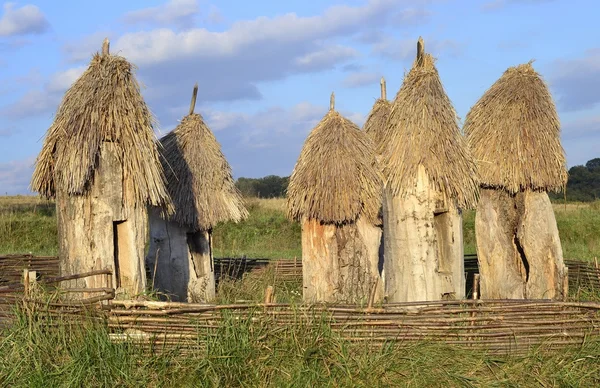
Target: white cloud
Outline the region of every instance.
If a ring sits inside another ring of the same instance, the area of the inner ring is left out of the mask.
[[[63,54],[66,54],[66,58],[69,63],[75,63],[85,61],[89,61],[92,57],[94,53],[101,51],[102,43],[105,38],[112,40],[114,33],[103,31],[99,31],[74,41],[69,42],[62,47]],[[111,51],[114,51],[111,47]]]
[[[356,72],[348,75],[343,81],[343,85],[350,88],[357,87],[361,87],[366,85],[378,83],[381,77],[381,74],[370,72]]]
[[[29,4],[19,8],[15,8],[15,3],[8,2],[3,5],[4,13],[0,19],[0,36],[13,36],[29,34],[41,34],[49,29],[49,24],[42,12],[37,6]]]
[[[197,0],[170,0],[161,6],[151,7],[127,13],[123,18],[124,22],[128,24],[146,24],[162,26],[175,26],[182,29],[192,28],[196,23],[196,17],[199,12],[199,8]]]
[[[45,113],[50,115],[50,113],[56,111],[64,93],[79,77],[87,67],[81,66],[56,73],[44,85],[42,90],[32,90],[23,95],[19,100],[5,108],[0,112],[3,115],[13,119],[17,119],[29,117]]]
[[[255,177],[273,174],[284,176],[290,174],[306,138],[310,132],[314,128],[327,112],[329,104],[315,105],[305,101],[286,109],[276,106],[251,114],[218,111],[203,107],[196,110],[202,113],[207,123],[223,146],[223,151],[231,165],[235,176]],[[364,115],[359,112],[339,112],[360,126],[364,123]],[[269,152],[256,152],[257,147]],[[247,162],[252,159],[252,163]]]
[[[168,109],[180,104],[182,90],[188,90],[195,82],[199,82],[198,104],[217,101],[257,100],[263,98],[259,89],[260,83],[281,80],[296,74],[312,73],[343,67],[360,54],[353,48],[340,44],[338,40],[357,36],[392,23],[405,6],[407,0],[368,0],[361,6],[332,6],[319,15],[304,17],[291,13],[274,17],[259,17],[253,20],[237,21],[227,30],[216,32],[202,27],[179,31],[168,28],[158,28],[131,32],[111,38],[111,51],[124,56],[139,68],[138,79],[148,87],[143,89],[144,97],[162,123],[172,123],[181,117],[181,112],[173,113]],[[98,51],[105,34],[99,33],[63,47],[69,61],[78,62],[91,57],[92,53]],[[57,102],[56,92],[70,83],[77,71],[73,68],[49,81],[43,91],[47,93],[46,99],[51,101],[40,104],[41,109]],[[146,9],[140,14],[129,15],[129,20],[155,14],[158,9]],[[24,113],[30,108],[21,106],[24,100],[13,105],[14,111]],[[422,17],[419,12],[407,11],[403,18]]]
[[[336,64],[344,61],[348,59],[353,59],[359,55],[358,51],[352,48],[339,45],[334,45],[332,46],[328,46],[309,53],[301,57],[297,57],[294,61],[299,69],[308,70],[312,69],[317,70],[331,68]]]
[[[413,25],[421,25],[428,22],[433,12],[423,8],[407,8],[405,9],[401,10],[396,14],[394,18],[394,22],[404,26]]]
[[[78,66],[80,67],[71,68],[65,71],[62,71],[54,74],[45,86],[46,91],[53,93],[59,93],[61,94],[71,87],[71,86],[83,73],[86,70],[87,66]]]
[[[549,82],[553,91],[557,96],[557,104],[561,111],[573,111],[590,109],[600,104],[600,68],[600,47],[587,51],[585,56],[573,59],[564,59],[558,60],[551,66]]]
[[[33,171],[33,166],[35,162],[35,157],[30,157],[24,160],[16,160],[0,163],[0,195],[30,194],[29,184]]]

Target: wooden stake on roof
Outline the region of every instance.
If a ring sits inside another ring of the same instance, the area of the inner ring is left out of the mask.
[[[102,55],[109,55],[109,51],[110,43],[108,38],[105,38],[102,45]]]
[[[420,36],[417,43],[417,65],[422,67],[423,63],[424,45],[424,41],[422,37]]]
[[[193,90],[193,93],[190,105],[189,111],[189,115],[192,115],[194,112],[197,96],[198,88],[198,83],[196,83]]]
[[[330,97],[330,111],[333,111],[335,108],[335,96],[333,91]]]
[[[386,86],[386,82],[383,76],[380,81],[381,89],[381,99],[383,100],[387,100]]]

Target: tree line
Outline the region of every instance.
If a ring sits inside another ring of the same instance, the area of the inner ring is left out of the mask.
[[[584,165],[580,165],[574,166],[569,169],[569,176],[566,188],[566,199],[569,201],[591,202],[600,199],[600,158],[595,158],[590,160]],[[552,193],[551,198],[555,200],[565,199],[565,192],[557,194]]]
[[[600,199],[600,158],[595,158],[590,160],[584,165],[580,165],[574,166],[569,169],[569,177],[566,189],[566,195],[567,201],[575,201],[588,202]],[[250,178],[240,177],[236,182],[237,187],[245,197],[273,198],[285,196],[289,180],[289,176],[283,177],[272,175],[261,178]],[[550,196],[553,200],[562,200],[565,196],[565,192],[561,193],[551,193]]]
[[[289,181],[289,177],[281,177],[274,175],[270,175],[262,178],[247,178],[241,177],[237,179],[236,186],[241,192],[243,196],[248,197],[271,198],[282,197],[286,196],[286,192]]]

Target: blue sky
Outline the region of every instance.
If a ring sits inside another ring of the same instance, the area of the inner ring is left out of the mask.
[[[535,59],[534,66],[550,85],[562,121],[562,139],[570,167],[600,155],[600,30],[597,26],[600,2],[576,0],[423,0],[253,1],[155,0],[102,1],[47,0],[3,3],[0,24],[0,194],[27,193],[33,164],[64,92],[86,67],[93,53],[99,50],[105,36],[111,39],[111,52],[123,55],[138,67],[137,73],[146,101],[159,121],[158,137],[175,128],[178,119],[186,114],[193,85],[199,83],[198,109],[218,138],[236,176],[290,175],[306,136],[327,111],[331,91],[336,93],[336,109],[361,126],[379,93],[379,77],[386,76],[389,99],[394,96],[415,55],[416,41],[421,34],[427,51],[434,55],[445,88],[461,119],[494,81],[509,67]]]

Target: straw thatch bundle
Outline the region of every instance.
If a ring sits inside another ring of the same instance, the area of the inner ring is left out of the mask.
[[[411,70],[405,77],[401,88],[397,94],[392,106],[385,134],[386,141],[379,145],[378,153],[382,154],[383,172],[387,186],[394,195],[406,196],[412,190],[417,179],[419,166],[423,166],[433,186],[447,197],[455,199],[461,209],[475,206],[477,196],[478,182],[476,176],[476,167],[458,125],[458,118],[450,100],[445,92],[432,56],[421,50]]]
[[[370,220],[376,219],[379,207],[381,180],[375,166],[374,150],[371,140],[360,130],[358,126],[335,111],[332,105],[330,110],[308,136],[290,179],[287,194],[288,217],[298,221],[304,217],[328,223],[354,222],[359,215]]]
[[[363,127],[363,129],[372,140],[376,150],[380,148],[384,138],[384,132],[386,128],[388,119],[391,109],[392,104],[387,100],[385,79],[382,77],[380,82],[381,86],[381,97],[377,99],[371,110]]]
[[[188,227],[192,230],[208,230],[213,228],[217,223],[230,220],[238,222],[247,217],[248,213],[244,206],[242,197],[233,180],[231,168],[225,157],[217,140],[200,115],[192,111],[184,117],[176,128],[160,140],[163,145],[163,165],[168,184],[168,190],[173,202],[175,209],[172,220]]]
[[[154,120],[140,92],[140,87],[134,76],[134,66],[122,57],[108,54],[107,42],[105,42],[106,52],[94,54],[88,68],[66,93],[57,112],[54,122],[49,129],[41,152],[37,160],[32,180],[32,189],[49,198],[55,196],[57,187],[65,188],[67,195],[86,195],[93,181],[102,142],[112,142],[117,146],[119,161],[123,166],[124,181],[132,180],[136,183],[131,187],[135,204],[164,205],[168,200],[163,173],[160,165],[157,145],[152,127]]]
[[[566,186],[567,176],[565,154],[560,142],[560,124],[555,105],[546,84],[529,62],[506,70],[502,77],[495,82],[472,108],[466,117],[464,130],[476,160],[483,187],[504,189],[512,193],[525,190],[558,191]]]

